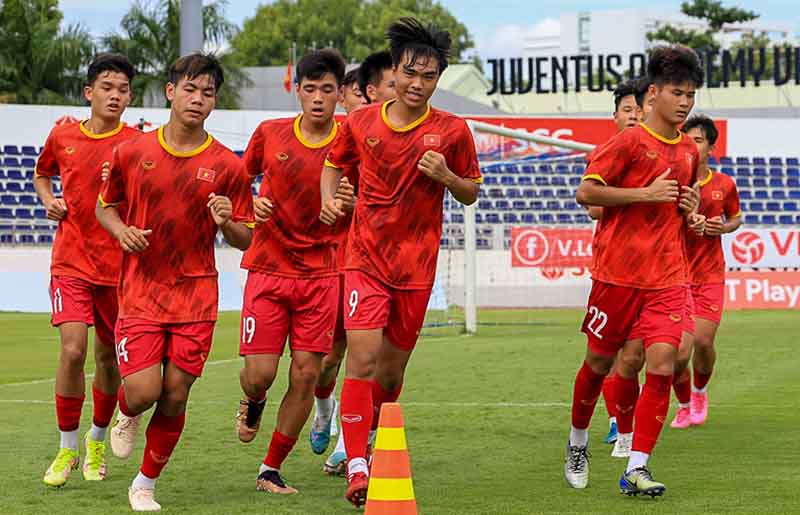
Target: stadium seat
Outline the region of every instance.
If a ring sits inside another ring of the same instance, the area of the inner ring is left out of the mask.
[[[582,182],[582,178],[577,176],[575,177],[570,177],[569,180],[569,186],[577,188],[580,184]]]
[[[786,176],[789,177],[796,177],[794,178],[800,177],[800,169],[796,168],[791,168],[791,167],[786,169]]]
[[[497,224],[501,223],[501,220],[499,214],[495,213],[488,213],[486,216],[486,222],[488,223]]]
[[[562,207],[559,201],[555,200],[550,200],[552,201],[547,201],[546,206],[546,210],[549,211],[560,211]]]
[[[778,202],[773,201],[771,202],[767,202],[765,206],[766,207],[766,211],[771,212],[776,212],[781,211],[781,204]]]
[[[720,160],[720,164],[723,165],[733,165],[733,161],[731,157],[727,156],[722,156]]]
[[[786,182],[786,186],[790,188],[800,188],[800,178],[793,177],[789,177]]]
[[[537,186],[548,186],[550,185],[550,181],[548,177],[538,176],[537,175],[534,179],[534,184]]]
[[[26,182],[24,185],[24,191],[27,193],[35,193],[35,188],[32,182]]]
[[[495,185],[499,184],[499,181],[497,177],[493,175],[485,175],[484,178],[484,184],[489,185]]]
[[[524,199],[525,198],[535,198],[539,195],[535,189],[525,189],[522,191]]]
[[[522,223],[527,224],[533,224],[537,223],[536,216],[534,213],[522,213],[521,218]]]
[[[23,155],[35,157],[39,155],[39,153],[36,147],[32,146],[22,146],[21,149],[21,154]]]
[[[800,190],[789,190],[789,198],[795,200],[800,200]]]
[[[766,164],[766,159],[763,157],[753,157],[752,161],[754,165],[759,166],[765,166]]]
[[[576,193],[572,190],[568,189],[559,189],[558,188],[557,193],[558,198],[566,199],[569,198],[574,198]]]
[[[748,157],[744,156],[737,156],[735,160],[735,164],[738,165],[749,165],[750,161]]]
[[[545,174],[551,174],[553,171],[552,167],[548,164],[543,164],[538,167],[539,174],[540,173]]]
[[[729,176],[735,176],[736,174],[734,168],[726,166],[722,166],[724,167],[721,167],[721,172]]]
[[[551,189],[545,189],[541,191],[539,196],[542,198],[555,198],[555,194],[553,190]]]
[[[568,165],[562,164],[557,164],[555,170],[557,174],[568,174],[570,170]]]
[[[764,211],[764,203],[759,201],[752,201],[754,202],[749,202],[748,206],[747,211],[752,212],[760,212]]]
[[[14,212],[15,216],[19,219],[26,220],[32,220],[34,217],[30,209],[28,208],[17,208]]]
[[[460,224],[464,223],[464,215],[459,213],[453,213],[451,216],[451,222],[453,223]]]
[[[506,197],[509,198],[521,198],[522,196],[521,190],[517,188],[508,188],[506,191]]]
[[[503,216],[503,222],[509,224],[515,224],[519,223],[519,220],[516,213],[510,212],[512,213],[504,213]]]
[[[511,163],[510,163],[503,165],[503,172],[506,173],[511,174],[515,174],[519,173],[519,172],[515,164]]]
[[[557,215],[557,219],[558,223],[567,224],[572,224],[573,222],[573,217],[571,214],[565,213],[560,213]]]
[[[7,185],[6,190],[10,193],[22,193],[24,190],[23,184],[16,182],[9,182]]]
[[[787,157],[786,160],[786,165],[789,166],[800,166],[800,160],[797,159],[799,158],[793,157]]]
[[[565,210],[570,211],[577,211],[581,209],[581,207],[573,200],[569,200],[565,202],[563,206]]]
[[[483,210],[489,210],[493,209],[493,205],[492,201],[488,200],[479,200],[478,203],[478,209]]]
[[[744,189],[746,190],[741,190],[739,191],[739,195],[740,199],[744,200],[748,200],[752,198],[752,197],[751,193],[749,189]]]
[[[780,188],[784,187],[784,183],[782,178],[774,177],[770,177],[769,182],[769,186],[772,188]]]
[[[531,177],[527,176],[519,176],[517,180],[518,185],[523,186],[528,185],[532,185],[533,181]]]
[[[52,244],[53,242],[53,236],[49,234],[39,234],[37,238],[37,242],[40,244]]]
[[[47,214],[45,209],[41,208],[38,208],[33,210],[33,214],[36,219],[47,219]]]
[[[476,224],[479,224],[484,223],[484,218],[482,213],[476,213],[475,216],[476,220]]]
[[[767,177],[768,175],[766,168],[762,167],[754,167],[753,170],[753,176],[756,177]]]
[[[783,214],[785,215],[779,215],[778,219],[778,223],[782,225],[792,225],[794,217],[791,215]]]
[[[769,165],[774,166],[783,166],[783,159],[780,157],[770,157],[769,160]]]
[[[11,209],[7,208],[0,208],[0,219],[4,219],[13,220],[14,218],[13,212]]]
[[[736,171],[736,176],[739,177],[749,177],[752,175],[751,171],[749,167],[739,167]]]
[[[790,201],[788,202],[784,202],[783,205],[783,211],[791,212],[795,212],[798,211],[798,203]]]
[[[503,190],[498,188],[490,188],[489,191],[489,197],[492,198],[502,198],[504,197]]]
[[[12,206],[19,205],[18,199],[16,195],[9,195],[8,194],[0,196],[0,204],[2,204],[8,206]]]
[[[510,209],[510,205],[508,201],[506,200],[497,200],[495,203],[495,207],[497,210],[501,210],[505,211]]]
[[[572,169],[573,173],[577,175],[583,175],[585,171],[585,166],[581,165],[574,165]]]
[[[758,199],[765,200],[769,199],[769,192],[765,190],[755,190],[754,197],[754,198]]]
[[[9,167],[18,167],[20,166],[19,161],[16,157],[4,157],[2,162],[4,166]]]
[[[21,205],[28,206],[34,206],[38,204],[37,198],[31,195],[22,195],[19,197],[20,203]]]
[[[554,216],[550,213],[544,213],[539,216],[539,222],[543,224],[553,224],[555,221]]]
[[[0,180],[4,181],[7,179],[7,175],[5,171],[5,170],[0,169]]]
[[[775,215],[770,214],[766,214],[761,217],[761,224],[770,225],[775,225],[777,222]]]
[[[0,243],[5,244],[12,244],[14,243],[14,239],[13,234],[7,233],[0,233]]]
[[[489,243],[489,240],[481,238],[480,238],[476,240],[476,247],[479,249],[483,250],[487,250],[491,249],[491,247]]]
[[[735,182],[736,182],[737,189],[738,188],[747,188],[751,187],[750,179],[745,177],[737,177]]]
[[[772,177],[777,177],[781,178],[785,175],[784,174],[783,168],[777,167],[771,167],[769,170],[769,176]]]
[[[709,158],[709,164],[713,166],[718,164],[718,161],[716,157],[712,155],[710,155]]]
[[[18,147],[15,145],[7,145],[3,147],[3,153],[6,155],[19,155],[21,154]]]
[[[527,203],[523,200],[514,200],[512,203],[512,209],[522,211],[527,209]]]
[[[591,223],[591,218],[586,214],[579,214],[575,215],[575,222],[579,224],[587,224]]]
[[[565,177],[561,176],[556,176],[552,178],[551,183],[552,186],[558,186],[563,187],[567,185],[567,181]]]
[[[506,186],[515,186],[516,182],[515,177],[506,175],[507,176],[502,176],[501,179],[500,184]]]
[[[35,167],[36,163],[35,159],[29,158],[22,158],[21,161],[21,166],[24,168],[32,169]]]
[[[763,177],[755,177],[752,179],[752,183],[753,187],[758,188],[766,188],[768,183],[767,184],[767,179]]]
[[[16,237],[16,243],[21,244],[33,244],[35,243],[35,239],[33,235],[29,234],[17,234]]]
[[[534,166],[526,163],[527,164],[523,164],[521,168],[521,172],[525,174],[532,174],[536,173],[536,170]]]
[[[786,197],[786,193],[784,190],[780,189],[773,189],[771,193],[771,198],[775,200],[784,200],[788,197]]]
[[[7,172],[7,176],[8,180],[12,180],[23,181],[25,180],[25,177],[21,170],[17,169],[8,169]]]
[[[751,225],[758,225],[759,223],[759,218],[757,215],[751,214],[745,214],[744,219],[745,223]]]

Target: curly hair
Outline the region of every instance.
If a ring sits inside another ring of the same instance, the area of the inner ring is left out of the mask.
[[[651,50],[647,67],[647,76],[656,84],[660,86],[667,84],[681,84],[690,83],[697,88],[702,86],[704,78],[704,71],[700,59],[695,51],[683,45],[664,45],[655,47]]]
[[[409,17],[404,17],[393,23],[387,28],[386,36],[389,41],[389,48],[393,64],[398,66],[406,52],[410,53],[410,65],[415,64],[419,58],[426,59],[435,58],[438,62],[440,74],[447,68],[451,45],[451,37],[449,32],[440,30],[432,24],[426,27],[419,20]]]

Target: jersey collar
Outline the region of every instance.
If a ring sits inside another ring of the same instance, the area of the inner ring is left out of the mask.
[[[709,168],[706,176],[703,180],[699,182],[699,186],[702,187],[706,185],[712,180],[713,176],[713,172],[714,171]]]
[[[103,139],[108,138],[114,136],[122,131],[124,125],[121,121],[116,128],[110,131],[103,133],[97,134],[90,131],[84,124],[89,120],[84,120],[79,123],[79,128],[82,133],[86,136],[92,139]]]
[[[205,142],[196,148],[189,151],[179,151],[172,148],[166,141],[163,134],[164,126],[158,128],[157,134],[159,143],[164,150],[175,157],[186,158],[195,156],[201,153],[209,147],[213,141],[213,138],[209,133]]]
[[[389,119],[387,110],[388,106],[396,101],[395,98],[384,103],[381,107],[381,117],[385,124],[392,130],[396,132],[407,132],[412,130],[420,125],[429,117],[431,108],[429,103],[427,105],[425,113],[419,118],[404,127],[397,127],[393,125]]]
[[[682,140],[682,133],[678,130],[678,136],[673,139],[668,139],[657,133],[649,127],[643,122],[640,122],[640,126],[649,134],[653,137],[662,142],[668,144],[672,145],[677,144]]]
[[[337,123],[334,119],[331,131],[325,139],[317,143],[309,142],[303,135],[300,126],[301,120],[304,115],[300,114],[296,118],[293,125],[294,135],[305,147],[312,149],[316,149],[324,147],[333,141],[338,131]]]

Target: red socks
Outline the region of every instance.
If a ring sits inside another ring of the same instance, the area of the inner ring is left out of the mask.
[[[371,381],[345,378],[341,394],[340,416],[347,457],[351,460],[355,458],[365,458],[369,434],[372,423],[373,409]]]
[[[615,411],[617,419],[618,432],[622,434],[628,434],[633,432],[633,423],[635,410],[639,396],[639,389],[638,374],[630,378],[625,378],[616,374],[614,383]]]
[[[615,388],[614,384],[618,375],[612,373],[605,377],[602,387],[602,393],[609,418],[616,417],[615,404],[614,398]]]
[[[669,409],[670,388],[673,380],[672,376],[658,375],[647,373],[644,387],[635,412],[635,425],[632,448],[633,451],[651,454],[661,431]]]
[[[587,429],[589,425],[596,403],[600,395],[603,384],[604,376],[596,373],[588,365],[585,360],[576,377],[574,388],[572,408],[572,426],[578,429]]]
[[[114,410],[117,404],[117,394],[107,394],[99,390],[93,383],[92,387],[93,403],[93,422],[96,427],[107,427],[110,423],[114,413]]]
[[[332,381],[329,385],[321,387],[316,385],[314,394],[316,398],[321,399],[328,399],[332,394],[335,388],[336,384],[336,378],[334,377]]]
[[[275,430],[272,435],[269,447],[268,452],[263,462],[266,466],[274,469],[279,470],[283,462],[293,448],[298,438],[292,438],[281,433]]]
[[[372,392],[373,417],[372,420],[371,429],[375,430],[378,426],[381,406],[384,402],[395,402],[399,397],[402,390],[402,383],[394,390],[389,391],[385,390],[377,380],[373,379],[371,382]]]
[[[84,400],[84,396],[76,397],[67,397],[56,394],[55,398],[57,419],[59,430],[66,432],[78,430],[81,415],[82,407]]]
[[[711,373],[705,374],[698,372],[695,369],[693,372],[693,380],[695,389],[701,390],[706,387],[711,377]]]
[[[689,404],[691,395],[691,376],[689,370],[685,369],[682,374],[674,379],[673,388],[677,399],[680,404]]]
[[[185,424],[185,412],[173,417],[167,416],[156,410],[151,418],[146,431],[146,444],[143,461],[140,471],[146,476],[153,479],[158,478],[162,470],[166,465],[179,440]]]
[[[133,413],[129,409],[126,402],[125,395],[124,386],[120,384],[117,394],[117,399],[120,411],[124,416],[133,417],[137,415]]]

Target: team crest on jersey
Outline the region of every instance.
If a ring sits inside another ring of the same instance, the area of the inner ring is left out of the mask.
[[[647,152],[646,155],[649,159],[653,159],[653,160],[657,159],[658,155],[657,151],[651,150]]]
[[[150,160],[144,160],[146,161],[141,161],[141,167],[145,170],[150,170],[154,168],[155,166],[155,162]]]
[[[71,155],[75,153],[76,149],[73,147],[67,147],[65,148],[65,152],[67,155]]]
[[[366,140],[367,145],[371,147],[375,147],[380,141],[380,139],[379,138],[371,137],[367,137]]]
[[[711,196],[712,196],[712,200],[716,200],[718,201],[723,199],[723,192],[719,190],[713,190]]]
[[[670,314],[669,317],[670,320],[677,323],[678,321],[679,323],[682,319],[682,316],[677,314]]]
[[[424,146],[438,147],[441,143],[440,135],[436,134],[425,134],[423,137],[423,142]]]
[[[214,182],[216,174],[216,170],[201,167],[198,170],[196,178],[203,181],[210,182]]]
[[[277,159],[280,161],[284,161],[288,160],[289,156],[287,153],[281,152],[279,152],[275,154],[276,159]]]

